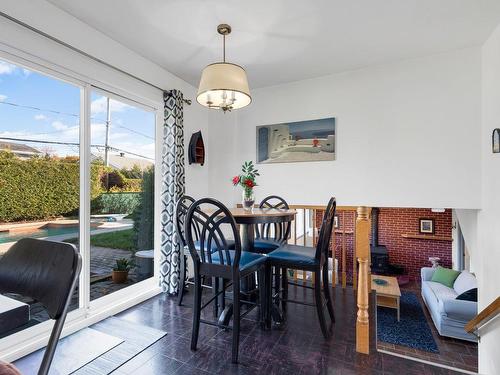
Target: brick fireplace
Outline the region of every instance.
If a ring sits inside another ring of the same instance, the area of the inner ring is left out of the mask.
[[[409,208],[379,208],[378,217],[378,228],[379,244],[387,248],[390,264],[403,266],[411,280],[420,280],[420,268],[431,265],[427,258],[435,256],[441,258],[440,264],[447,268],[452,266],[452,212],[448,209],[443,213],[433,213],[431,209]],[[339,211],[339,226],[336,230],[335,247],[336,258],[340,260],[342,245],[342,232],[345,228],[347,256],[347,278],[350,283],[352,279],[353,255],[353,232],[355,220],[355,211]],[[419,236],[419,218],[435,219],[435,234],[422,238],[414,238]],[[318,211],[316,222],[320,223],[323,213]],[[333,238],[331,245],[333,249]]]

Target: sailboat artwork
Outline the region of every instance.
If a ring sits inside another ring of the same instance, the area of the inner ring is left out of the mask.
[[[276,124],[272,125],[258,126],[256,132],[257,143],[256,152],[257,152],[256,159],[258,163],[274,163],[318,161],[333,161],[336,157],[336,119],[334,117],[321,119]]]

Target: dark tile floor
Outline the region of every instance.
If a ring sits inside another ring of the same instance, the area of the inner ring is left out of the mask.
[[[474,372],[478,372],[478,347],[476,343],[440,336],[434,325],[431,317],[420,294],[420,284],[416,282],[412,283],[401,288],[402,291],[409,291],[416,294],[421,304],[428,324],[438,347],[439,353],[432,353],[414,349],[403,346],[380,342],[377,342],[378,349],[385,350],[421,359],[432,362],[436,362],[445,365]]]
[[[455,374],[453,371],[377,352],[375,348],[374,323],[372,326],[372,354],[366,355],[355,353],[355,319],[356,303],[352,290],[337,288],[335,292],[335,304],[336,324],[332,327],[333,335],[331,339],[325,341],[319,328],[315,309],[310,307],[290,304],[287,323],[281,328],[274,327],[269,331],[263,331],[253,319],[257,315],[252,312],[242,322],[242,332],[240,348],[240,362],[237,366],[230,363],[231,333],[201,324],[199,346],[196,352],[190,351],[191,319],[191,295],[187,294],[184,307],[177,307],[175,299],[160,295],[117,315],[121,319],[139,323],[169,332],[167,336],[160,340],[119,368],[113,373],[117,375],[130,374],[260,374],[393,374]],[[312,300],[310,292],[300,288],[291,288],[291,298]],[[211,315],[211,311],[207,311],[207,317]]]

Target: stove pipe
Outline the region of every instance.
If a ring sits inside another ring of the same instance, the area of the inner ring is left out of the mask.
[[[371,211],[371,243],[372,247],[378,247],[379,245],[378,221],[379,209],[379,208],[374,207]]]

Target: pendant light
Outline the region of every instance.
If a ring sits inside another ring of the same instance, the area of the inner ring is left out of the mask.
[[[227,63],[225,57],[225,37],[231,33],[231,27],[226,24],[220,24],[217,28],[218,33],[223,36],[223,62],[214,63],[205,67],[202,73],[197,96],[198,103],[209,108],[216,109],[220,109],[224,112],[245,107],[251,102],[251,98],[247,78],[246,72],[241,66],[231,63]]]

